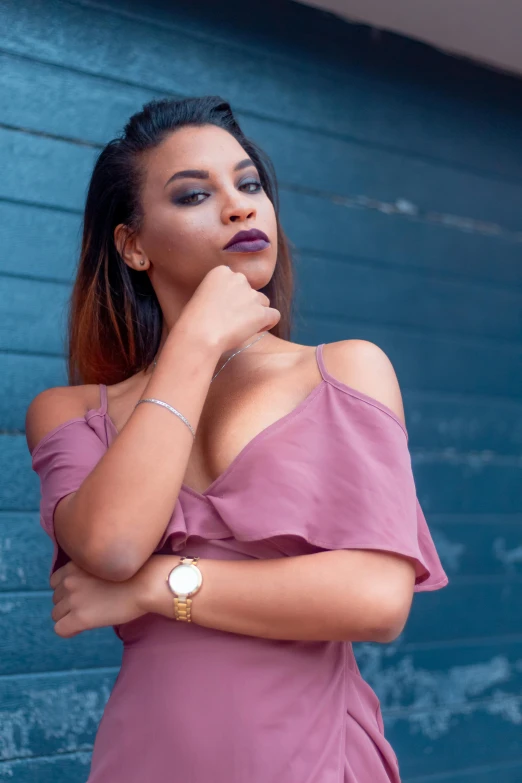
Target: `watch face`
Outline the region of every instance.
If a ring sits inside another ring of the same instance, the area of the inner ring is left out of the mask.
[[[168,583],[172,591],[178,595],[189,595],[197,590],[201,584],[201,573],[198,568],[191,564],[179,564],[170,573],[168,577]]]

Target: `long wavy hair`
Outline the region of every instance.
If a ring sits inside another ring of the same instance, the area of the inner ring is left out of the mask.
[[[274,167],[268,155],[244,135],[228,103],[218,95],[192,98],[153,100],[144,105],[140,111],[131,116],[120,135],[105,146],[96,160],[89,184],[84,211],[81,250],[69,305],[67,342],[68,378],[70,385],[100,383],[115,384],[149,367],[159,348],[163,324],[162,311],[148,275],[133,270],[124,262],[115,245],[114,230],[121,223],[138,232],[144,218],[140,197],[143,173],[140,165],[143,154],[159,145],[171,133],[185,126],[215,125],[228,131],[239,143],[257,167],[262,185],[275,210],[278,234],[277,260],[272,278],[262,290],[282,316],[270,332],[286,340],[290,337],[294,280],[290,243],[280,227],[278,189]]]

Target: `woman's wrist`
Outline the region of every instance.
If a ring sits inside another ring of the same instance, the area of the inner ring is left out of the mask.
[[[175,555],[152,555],[136,576],[139,580],[137,591],[138,607],[145,613],[154,613],[161,614],[172,619],[174,615],[173,602],[173,596],[167,584],[167,577],[171,570],[179,563],[180,557]]]
[[[181,315],[172,328],[165,343],[165,347],[172,342],[179,344],[180,340],[183,345],[187,347],[191,354],[199,356],[204,361],[209,361],[214,367],[222,353],[221,344],[214,336],[203,331],[198,327],[196,327]]]
[[[138,607],[142,613],[153,613],[160,614],[170,619],[175,619],[174,606],[174,595],[167,584],[167,578],[173,568],[180,563],[181,555],[152,555],[136,576],[140,581],[136,591]],[[218,574],[223,562],[207,558],[203,559],[199,558],[197,565],[203,575],[204,583],[193,597],[191,608],[191,615],[192,621],[198,624],[200,619],[205,619],[212,614],[211,602],[209,602],[208,585],[208,580],[212,581],[217,568]],[[203,605],[200,603],[203,597]]]

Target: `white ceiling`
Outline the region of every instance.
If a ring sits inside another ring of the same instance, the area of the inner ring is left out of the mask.
[[[465,56],[500,69],[522,74],[522,0],[392,0],[304,0],[300,1],[336,14],[350,21],[367,23],[375,27],[396,32],[431,44],[448,52]]]

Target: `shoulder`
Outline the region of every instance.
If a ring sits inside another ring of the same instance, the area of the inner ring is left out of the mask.
[[[89,395],[87,391],[92,387],[82,386],[64,386],[49,388],[39,393],[31,402],[26,412],[25,423],[25,430],[28,449],[32,452],[41,439],[48,433],[71,419],[80,418],[84,416],[89,408],[88,401]]]
[[[378,346],[370,341],[359,339],[347,339],[325,344],[323,354],[325,365],[328,372],[343,383],[371,397],[384,404],[394,412],[404,424],[405,417],[402,397],[397,376],[391,361],[385,352]]]

